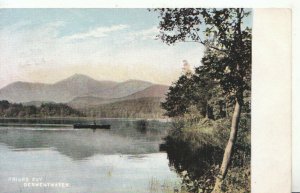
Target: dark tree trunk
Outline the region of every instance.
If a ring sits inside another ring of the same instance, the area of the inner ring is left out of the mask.
[[[232,156],[233,150],[234,145],[237,137],[238,128],[240,117],[242,105],[242,101],[238,99],[236,99],[234,110],[232,117],[231,127],[230,136],[225,149],[223,158],[219,174],[216,179],[216,181],[213,192],[211,193],[219,193],[221,189],[221,186],[228,170],[228,167]]]

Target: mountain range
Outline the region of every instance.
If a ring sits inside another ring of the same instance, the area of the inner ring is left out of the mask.
[[[14,82],[0,89],[0,100],[7,100],[11,102],[29,104],[38,104],[45,102],[66,103],[72,107],[79,108],[111,103],[120,101],[133,100],[141,98],[147,98],[151,97],[163,99],[169,87],[165,85],[154,84],[150,82],[138,80],[128,80],[123,82],[107,81],[102,81],[96,80],[88,76],[80,74],[74,74],[74,75],[65,79],[52,84],[21,82]]]

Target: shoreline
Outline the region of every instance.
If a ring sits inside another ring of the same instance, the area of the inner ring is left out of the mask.
[[[154,121],[167,122],[171,122],[172,119],[170,118],[109,118],[91,117],[0,117],[0,121],[3,120],[93,120],[91,121],[96,120],[139,120]]]

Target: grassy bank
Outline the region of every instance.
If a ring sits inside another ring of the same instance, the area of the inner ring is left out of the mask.
[[[212,191],[219,168],[222,161],[224,149],[227,142],[230,130],[230,123],[229,119],[220,119],[215,121],[207,119],[190,119],[184,118],[174,122],[173,126],[165,140],[165,144],[162,145],[162,149],[167,151],[171,166],[175,169],[182,179],[182,186],[181,188],[183,192],[203,192],[207,193]],[[240,128],[238,134],[238,138],[231,162],[230,168],[224,181],[222,189],[224,192],[237,193],[245,193],[250,192],[250,130],[250,118],[249,114],[243,114],[241,119]]]

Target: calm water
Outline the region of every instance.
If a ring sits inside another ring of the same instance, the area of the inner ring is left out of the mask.
[[[75,130],[69,125],[79,120],[59,121],[37,121],[27,120],[25,124],[24,121],[16,120],[5,121],[1,120],[0,133],[0,185],[1,193],[41,193],[45,192],[50,193],[75,193],[126,192],[130,193],[149,192],[163,192],[167,189],[172,189],[179,186],[180,181],[177,175],[169,166],[169,162],[166,153],[159,151],[159,145],[167,132],[168,124],[155,121],[146,122],[123,120],[107,120],[97,121],[97,123],[107,124],[111,124],[111,130]],[[48,123],[64,124],[60,126],[54,127],[49,127]],[[54,184],[68,187],[50,187]],[[27,126],[23,127],[18,126],[19,123]],[[25,187],[30,185],[35,185],[38,187]],[[87,122],[82,119],[81,122]],[[34,125],[38,123],[43,125]]]

